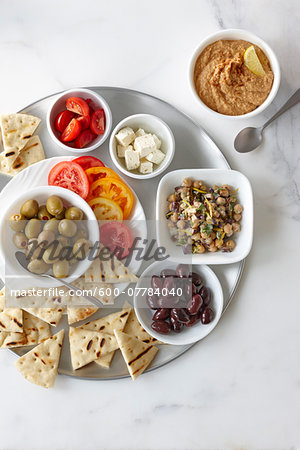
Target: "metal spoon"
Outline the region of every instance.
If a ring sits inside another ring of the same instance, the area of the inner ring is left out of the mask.
[[[25,253],[18,251],[15,254],[15,256],[20,265],[30,273],[32,274],[27,268],[29,260],[27,259]],[[100,300],[92,296],[87,295],[82,291],[81,291],[83,295],[81,296],[84,298],[94,305],[101,308],[103,307],[103,305]],[[60,282],[67,287],[72,290],[77,292],[81,290],[71,284],[68,283],[62,279],[59,279]],[[34,274],[36,276],[46,277],[52,279],[54,279],[57,283],[57,278],[49,274]]]
[[[272,116],[262,127],[256,128],[252,127],[248,127],[240,131],[236,137],[234,143],[235,150],[241,153],[246,153],[254,150],[261,144],[262,140],[262,134],[265,128],[272,122],[288,110],[297,104],[300,100],[300,89],[298,89],[287,101],[279,110],[279,111]]]

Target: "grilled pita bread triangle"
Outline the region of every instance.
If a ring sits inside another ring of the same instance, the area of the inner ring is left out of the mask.
[[[98,309],[97,307],[69,307],[68,305],[67,310],[68,318],[68,322],[69,324],[73,324],[80,321],[85,319],[90,316],[94,314]]]
[[[134,309],[132,309],[129,316],[124,329],[124,333],[125,333],[142,341],[147,344],[155,343],[157,345],[162,343],[155,338],[149,335],[147,331],[143,328],[138,319],[135,313]]]
[[[149,365],[155,356],[158,350],[157,348],[150,344],[146,344],[139,340],[123,332],[119,331],[114,331],[115,335],[121,351],[123,357],[127,365],[130,375],[134,381]]]
[[[64,309],[65,308],[23,308],[24,310],[37,317],[53,326],[57,326],[59,322],[61,319]]]
[[[40,386],[47,388],[53,387],[57,373],[64,336],[64,330],[62,330],[34,348],[16,361],[15,365],[19,372],[29,381]]]
[[[85,330],[87,329],[69,327],[69,337],[71,358],[73,369],[75,370],[86,365],[100,357],[100,356],[117,349],[118,345],[115,336],[95,331]]]
[[[19,333],[23,332],[23,313],[22,309],[18,308],[5,308],[5,287],[3,287],[0,292],[0,331]]]
[[[85,282],[99,282],[112,283],[133,282],[137,282],[138,279],[122,262],[117,259],[115,255],[110,255],[109,259],[109,252],[106,248],[105,259],[100,259],[102,249],[105,249],[103,246],[100,246],[100,254],[98,258],[94,260],[89,268],[85,274]]]
[[[27,338],[25,333],[18,333],[10,332],[0,331],[0,348],[14,348],[24,346],[28,345],[27,344]]]
[[[37,317],[32,315],[24,310],[23,321],[23,326],[25,335],[27,339],[26,345],[36,345],[43,342],[51,336],[50,325]]]

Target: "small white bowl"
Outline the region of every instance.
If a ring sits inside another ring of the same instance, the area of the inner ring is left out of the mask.
[[[205,286],[209,288],[211,292],[211,301],[209,305],[214,310],[214,318],[210,324],[203,325],[200,321],[191,327],[184,326],[180,333],[171,332],[167,335],[161,334],[155,331],[151,328],[152,318],[155,311],[150,309],[146,302],[146,296],[143,292],[151,287],[151,279],[152,275],[160,275],[161,270],[166,269],[176,269],[177,263],[168,259],[169,260],[155,262],[146,269],[141,276],[135,290],[134,306],[137,317],[144,329],[153,337],[167,344],[180,345],[184,345],[191,344],[200,340],[207,336],[215,327],[220,319],[223,309],[223,293],[221,285],[215,273],[206,265],[193,265],[193,271],[199,274],[203,280]]]
[[[31,274],[23,268],[17,261],[15,257],[15,252],[19,250],[14,246],[12,239],[14,232],[9,226],[8,219],[14,214],[19,213],[22,204],[29,199],[36,199],[40,205],[45,204],[49,196],[55,195],[61,198],[65,206],[75,206],[79,208],[83,211],[89,235],[89,240],[93,243],[99,240],[99,230],[98,223],[94,214],[88,203],[75,193],[67,189],[55,186],[39,186],[17,195],[15,201],[11,202],[9,206],[1,217],[0,226],[1,251],[5,264],[5,272],[6,284],[11,287],[16,282],[18,289],[23,289],[35,286],[44,287],[51,287],[61,285],[60,279],[56,280]],[[64,281],[71,282],[83,275],[92,263],[87,257],[83,261],[79,261],[69,276],[63,279]]]
[[[84,154],[92,151],[96,149],[104,143],[108,137],[112,126],[112,116],[110,108],[108,104],[102,96],[91,90],[82,88],[65,91],[57,97],[47,113],[47,127],[50,135],[54,142],[64,150],[68,152]],[[59,134],[55,128],[54,123],[56,116],[61,112],[66,109],[65,104],[67,99],[73,96],[82,98],[85,100],[90,98],[97,108],[103,108],[104,110],[106,122],[105,134],[97,136],[91,144],[86,147],[79,149],[69,146],[60,141]]]
[[[210,35],[201,42],[194,52],[190,61],[188,78],[190,87],[195,98],[204,109],[216,115],[225,117],[231,119],[247,119],[257,115],[266,109],[273,101],[278,91],[280,83],[281,74],[278,60],[274,52],[266,42],[254,34],[245,30],[239,29],[229,29],[225,30],[219,31]],[[208,107],[200,98],[195,88],[194,81],[194,67],[198,57],[207,46],[221,39],[226,40],[244,40],[256,45],[263,51],[268,58],[273,72],[274,78],[271,90],[266,100],[256,109],[248,113],[241,115],[234,115],[234,116],[222,114],[215,111]]]
[[[162,173],[171,164],[175,151],[175,141],[174,136],[170,128],[163,120],[156,116],[149,114],[136,114],[125,118],[120,122],[119,122],[112,132],[110,139],[109,146],[110,155],[114,163],[120,171],[130,177],[137,179],[147,179],[155,177]],[[152,173],[148,174],[140,174],[137,170],[131,171],[127,170],[124,158],[119,158],[117,154],[117,142],[115,136],[120,130],[126,126],[131,127],[135,132],[140,128],[144,129],[146,133],[151,133],[156,134],[161,141],[161,151],[167,155],[159,166],[154,165],[154,169]]]
[[[198,169],[183,169],[170,172],[163,177],[160,181],[157,192],[156,205],[156,229],[158,245],[164,247],[166,254],[170,256],[172,260],[178,262],[198,264],[228,264],[240,261],[248,255],[251,249],[253,237],[253,198],[252,189],[249,180],[241,173],[235,170],[221,169]],[[232,252],[226,253],[219,251],[214,253],[210,252],[206,252],[202,254],[184,254],[181,247],[171,240],[167,223],[168,221],[165,216],[168,209],[168,196],[173,193],[176,186],[180,186],[184,178],[190,178],[193,180],[200,180],[209,186],[226,184],[239,189],[237,195],[238,201],[244,208],[241,224],[241,231],[234,234],[233,238],[236,242],[236,246]]]

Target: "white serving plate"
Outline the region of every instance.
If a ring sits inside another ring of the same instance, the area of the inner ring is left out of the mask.
[[[167,173],[160,181],[157,192],[156,209],[156,225],[158,244],[165,247],[168,255],[175,261],[196,264],[230,264],[238,262],[244,259],[249,253],[252,245],[253,237],[253,198],[252,189],[249,180],[241,173],[235,170],[211,169],[187,169],[177,170]],[[237,195],[238,201],[244,208],[241,224],[241,232],[233,234],[233,238],[236,242],[236,246],[232,252],[225,253],[218,251],[214,253],[208,252],[201,254],[184,254],[181,247],[177,246],[171,239],[167,225],[166,213],[168,204],[167,199],[169,195],[173,193],[176,186],[180,186],[184,178],[190,178],[193,180],[200,180],[209,186],[227,184],[238,190]]]

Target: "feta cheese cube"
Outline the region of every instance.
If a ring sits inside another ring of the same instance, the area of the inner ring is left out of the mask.
[[[136,138],[134,142],[134,147],[136,151],[140,154],[140,158],[143,158],[156,149],[156,145],[153,136],[150,134],[146,134],[144,135]]]
[[[161,142],[160,139],[156,136],[158,135],[152,134],[153,138],[155,142],[157,150],[158,148],[159,150],[161,146]]]
[[[157,149],[155,149],[155,150],[146,156],[146,159],[151,162],[158,165],[163,161],[165,157],[165,153]]]
[[[142,161],[140,165],[139,170],[140,173],[145,174],[152,173],[153,171],[153,166],[152,162],[146,161]]]
[[[137,138],[138,137],[142,136],[146,134],[144,130],[145,129],[139,128],[136,132],[135,134]]]
[[[132,143],[135,138],[135,134],[132,128],[128,127],[125,127],[119,131],[115,136],[117,140],[122,146],[126,147]]]
[[[128,170],[132,170],[137,169],[140,165],[140,160],[139,153],[133,150],[129,149],[128,148],[125,152],[125,160],[126,166]]]
[[[128,150],[133,150],[133,149],[132,145],[130,145],[126,147],[122,146],[123,145],[118,145],[117,148],[117,153],[118,157],[123,158],[125,157],[125,151]]]

